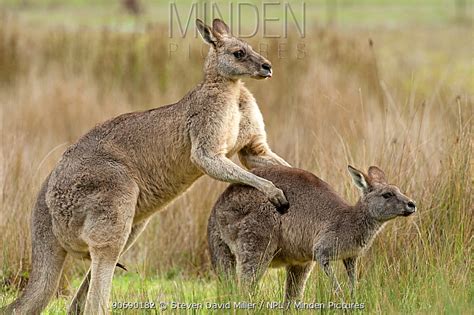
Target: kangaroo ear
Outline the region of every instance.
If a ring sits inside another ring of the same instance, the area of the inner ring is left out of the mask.
[[[368,192],[370,188],[370,185],[367,176],[363,173],[350,165],[348,165],[348,170],[352,177],[354,183],[364,194]]]
[[[213,22],[213,32],[217,34],[215,35],[226,36],[230,35],[230,29],[226,23],[220,19],[214,19]]]
[[[196,26],[204,41],[209,44],[214,45],[215,45],[216,41],[216,39],[210,27],[205,24],[202,20],[198,19],[196,21]]]
[[[378,182],[376,183],[386,184],[386,181],[385,174],[381,169],[376,166],[370,166],[368,170],[368,176],[372,182]]]

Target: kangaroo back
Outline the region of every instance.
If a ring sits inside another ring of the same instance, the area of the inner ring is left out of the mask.
[[[277,165],[273,166],[259,168],[252,171],[256,175],[271,181],[278,187],[283,190],[289,202],[290,206],[289,212],[314,211],[325,213],[327,209],[344,208],[348,205],[334,190],[330,185],[310,172],[300,169]]]

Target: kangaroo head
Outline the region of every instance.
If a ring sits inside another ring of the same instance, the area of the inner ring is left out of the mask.
[[[369,212],[371,216],[378,220],[383,222],[394,218],[398,216],[408,216],[412,214],[416,211],[416,205],[412,200],[403,194],[397,186],[391,185],[386,182],[385,175],[382,170],[375,166],[371,166],[368,170],[367,175],[349,165],[348,169],[356,186],[362,191],[362,195],[360,202]]]
[[[243,77],[251,77],[257,79],[264,79],[272,76],[272,68],[270,62],[259,54],[255,52],[249,44],[231,35],[229,27],[220,19],[215,19],[211,28],[200,20],[196,19],[196,26],[204,41],[210,45],[210,49],[206,63],[205,70],[206,73],[212,72],[229,79],[237,79]]]

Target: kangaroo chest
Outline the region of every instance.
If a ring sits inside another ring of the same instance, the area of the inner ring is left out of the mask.
[[[239,108],[238,100],[234,100],[228,105],[230,105],[227,109],[223,123],[223,134],[224,136],[222,140],[223,142],[223,150],[227,156],[231,156],[237,151],[241,145],[242,139],[240,128],[240,122],[243,117],[243,115]]]
[[[229,157],[233,155],[250,143],[258,136],[264,134],[264,127],[263,118],[254,98],[246,95],[247,97],[242,96],[234,101],[231,105],[227,114],[227,118],[224,123],[225,124],[226,134],[224,141],[226,155]]]

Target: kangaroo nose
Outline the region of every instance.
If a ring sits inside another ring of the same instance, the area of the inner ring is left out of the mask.
[[[405,208],[402,215],[404,216],[408,216],[416,212],[416,204],[412,201],[408,201],[406,204]]]
[[[272,66],[268,63],[263,63],[262,66],[263,69],[269,71],[271,71]]]

